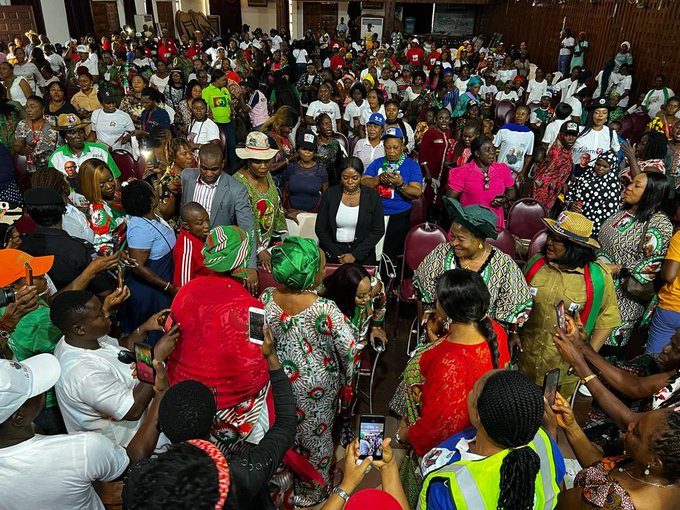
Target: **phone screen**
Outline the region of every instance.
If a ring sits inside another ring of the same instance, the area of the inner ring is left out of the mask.
[[[163,329],[166,333],[177,323],[171,311],[168,311],[159,317],[159,322]]]
[[[256,308],[249,308],[249,338],[251,342],[261,345],[264,343],[264,310]]]
[[[33,273],[32,268],[29,262],[25,262],[25,279],[26,285],[30,286],[34,284],[33,277]]]
[[[143,382],[151,384],[155,384],[155,370],[153,366],[153,350],[151,346],[140,343],[135,343],[134,346],[137,374],[138,379]]]
[[[544,396],[548,402],[550,406],[554,405],[557,391],[560,374],[560,368],[555,368],[545,373],[543,385]]]
[[[385,417],[380,415],[362,415],[360,419],[359,437],[360,459],[364,459],[369,456],[376,460],[382,460],[382,444],[384,439],[385,421]]]
[[[562,331],[566,333],[567,325],[566,327],[565,305],[562,299],[555,307],[556,311],[556,315],[557,325],[560,329]]]

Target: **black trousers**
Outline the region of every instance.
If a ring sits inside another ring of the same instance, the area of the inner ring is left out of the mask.
[[[410,222],[411,208],[401,213],[390,215],[385,237],[384,252],[396,264],[398,255],[403,255],[405,239],[410,229]]]

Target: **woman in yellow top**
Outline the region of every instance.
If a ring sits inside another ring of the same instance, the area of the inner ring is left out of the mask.
[[[670,339],[680,327],[680,280],[678,276],[680,269],[680,232],[676,232],[671,239],[661,271],[661,277],[665,283],[658,293],[659,303],[655,310],[650,327],[648,339],[645,350],[653,354],[660,353],[664,346],[669,343]]]
[[[81,70],[78,74],[78,83],[81,90],[73,96],[71,100],[71,103],[74,107],[81,118],[85,119],[89,119],[93,111],[102,108],[98,96],[97,89],[94,88],[94,80],[91,74],[85,70]]]

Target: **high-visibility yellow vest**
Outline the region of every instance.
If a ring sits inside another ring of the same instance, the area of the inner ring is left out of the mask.
[[[507,449],[481,460],[461,460],[445,466],[430,474],[425,480],[420,494],[418,508],[422,510],[427,509],[427,494],[430,483],[434,481],[444,482],[449,489],[456,510],[480,510],[485,509],[496,510],[500,492],[500,471],[504,459],[510,453],[511,449]],[[538,432],[532,441],[527,445],[539,455],[541,467],[536,477],[535,486],[534,510],[551,510],[556,506],[559,487],[556,482],[555,460],[553,455],[551,441],[548,435],[540,427]]]

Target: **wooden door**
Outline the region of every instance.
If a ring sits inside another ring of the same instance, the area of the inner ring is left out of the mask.
[[[0,6],[0,40],[6,42],[13,41],[16,36],[20,36],[25,43],[28,42],[23,34],[31,29],[36,30],[36,24],[31,6]]]
[[[94,28],[97,38],[104,36],[110,37],[110,34],[117,29],[120,25],[118,14],[118,10],[116,1],[91,1],[91,6]]]
[[[303,7],[303,22],[305,31],[310,27],[315,34],[318,31],[327,31],[330,33],[335,30],[338,22],[338,4],[331,2],[304,2]]]
[[[161,26],[164,31],[167,30],[170,37],[174,37],[175,33],[174,26],[174,16],[173,9],[171,1],[158,1],[156,2],[158,17],[158,22]]]

